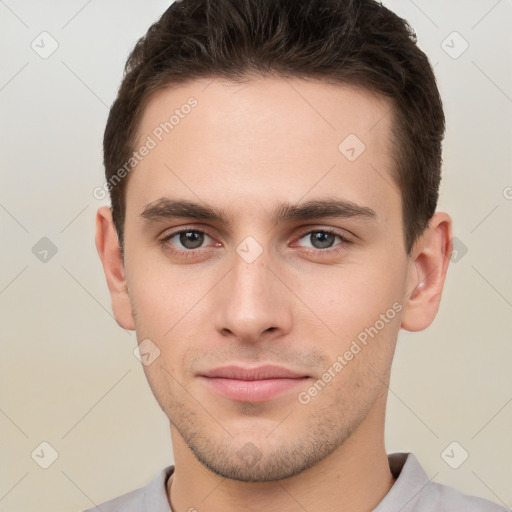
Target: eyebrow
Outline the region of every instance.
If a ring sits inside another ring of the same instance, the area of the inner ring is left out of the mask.
[[[326,198],[328,199],[307,201],[301,204],[279,203],[273,212],[272,219],[273,223],[282,223],[301,220],[317,219],[326,217],[347,218],[359,218],[369,220],[378,219],[375,211],[368,207],[359,205],[347,200]],[[206,220],[215,221],[228,225],[232,218],[222,209],[218,209],[208,205],[186,200],[165,198],[161,198],[146,205],[140,216],[150,222],[155,222],[169,220],[177,218],[192,218],[198,220]]]

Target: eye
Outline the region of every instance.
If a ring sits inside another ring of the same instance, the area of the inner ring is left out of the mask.
[[[202,248],[204,242],[209,240],[212,241],[211,237],[203,231],[195,229],[182,229],[182,230],[173,232],[164,237],[161,241],[161,245],[171,245],[175,247],[177,252],[190,252],[196,249]]]
[[[315,230],[309,231],[303,234],[300,240],[305,240],[311,244],[309,245],[303,245],[299,243],[302,247],[306,247],[323,250],[333,248],[337,238],[341,243],[336,245],[341,245],[350,243],[350,240],[340,233],[333,230],[325,229]]]
[[[160,240],[160,244],[167,249],[179,255],[189,256],[193,256],[196,250],[203,249],[212,244],[213,240],[206,232],[198,229],[185,228],[170,233]],[[340,248],[351,243],[349,239],[341,233],[330,229],[316,229],[302,233],[297,245],[310,249],[317,250],[317,252],[330,252],[329,250],[335,251]],[[215,242],[215,246],[222,246],[222,244]]]

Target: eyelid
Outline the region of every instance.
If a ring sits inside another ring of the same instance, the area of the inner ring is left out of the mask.
[[[336,254],[341,251],[345,250],[347,246],[354,243],[351,238],[346,236],[346,231],[331,227],[314,227],[308,226],[308,228],[297,236],[293,245],[301,248],[306,253],[321,257]],[[306,247],[301,245],[297,245],[299,241],[307,235],[318,232],[323,233],[328,233],[333,235],[339,237],[340,241],[339,243],[335,243],[333,246],[322,249],[320,249],[313,247]]]
[[[340,237],[343,241],[348,243],[353,242],[354,235],[348,231],[344,229],[332,227],[322,226],[308,226],[297,235],[297,240],[301,239],[306,235],[317,232],[329,233]]]
[[[176,236],[182,233],[187,232],[194,232],[204,234],[211,238],[213,241],[215,238],[207,229],[203,228],[196,227],[190,226],[185,226],[183,227],[176,228],[171,231],[167,233],[161,238],[159,238],[160,243],[163,244],[167,242]],[[185,252],[192,252],[199,249],[190,249]],[[199,248],[204,250],[204,247]]]

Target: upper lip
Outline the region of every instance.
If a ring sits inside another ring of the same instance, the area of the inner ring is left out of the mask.
[[[240,380],[245,380],[249,381],[254,380],[259,380],[285,378],[303,378],[307,376],[283,367],[271,365],[267,365],[251,368],[245,368],[235,365],[229,365],[215,368],[207,371],[201,374],[202,376],[212,378],[222,378]]]

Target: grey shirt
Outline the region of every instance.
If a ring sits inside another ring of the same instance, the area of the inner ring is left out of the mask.
[[[411,453],[396,453],[388,455],[390,469],[396,480],[392,488],[372,512],[510,512],[510,509],[481,498],[463,494],[451,487],[430,481],[427,475],[416,457]],[[132,491],[96,506],[83,512],[172,512],[166,494],[166,482],[174,470],[174,466],[165,467],[147,486]]]

